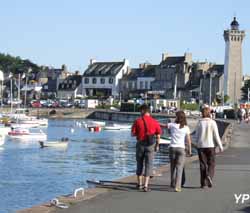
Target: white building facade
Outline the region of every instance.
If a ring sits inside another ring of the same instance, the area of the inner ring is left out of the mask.
[[[112,96],[117,98],[120,94],[119,93],[119,82],[122,77],[127,73],[129,68],[129,64],[128,60],[125,59],[121,62],[97,62],[93,60],[91,60],[89,67],[86,69],[83,75],[82,84],[82,92],[83,96],[94,96],[107,97]]]

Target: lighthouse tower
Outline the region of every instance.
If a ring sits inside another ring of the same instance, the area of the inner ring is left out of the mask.
[[[239,24],[235,16],[234,19],[231,23],[231,28],[227,30],[224,31],[224,38],[226,47],[225,48],[225,53],[224,74],[224,94],[229,96],[231,104],[236,104],[241,98],[242,76],[243,76],[242,67],[242,46],[243,40],[245,36],[245,31],[243,31],[239,30]]]

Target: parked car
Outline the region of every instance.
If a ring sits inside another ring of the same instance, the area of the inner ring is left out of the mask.
[[[39,100],[35,101],[32,101],[31,103],[31,107],[36,108],[41,108],[42,106],[42,105]]]
[[[59,102],[61,107],[70,108],[74,106],[74,104],[67,100],[60,100],[60,102]]]

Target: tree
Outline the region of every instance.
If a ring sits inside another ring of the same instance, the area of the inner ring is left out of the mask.
[[[16,74],[19,73],[27,72],[31,67],[32,71],[32,72],[36,73],[40,71],[41,68],[39,66],[27,59],[24,60],[19,57],[15,57],[8,54],[1,54],[0,52],[0,70],[1,70],[6,73],[7,72],[12,72]]]
[[[227,103],[230,99],[231,98],[227,95],[225,95],[224,98],[224,103]]]
[[[242,100],[248,100],[248,89],[250,89],[250,79],[245,81],[244,85],[241,90],[242,90]]]

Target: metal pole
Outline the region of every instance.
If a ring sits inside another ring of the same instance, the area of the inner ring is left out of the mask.
[[[18,108],[20,108],[20,82],[21,80],[20,79],[21,77],[19,72],[18,77]]]
[[[1,85],[1,107],[3,107],[3,80],[2,78]]]
[[[248,88],[247,96],[247,100],[249,104],[250,98],[250,88]]]
[[[11,114],[13,110],[13,99],[12,101],[13,97],[13,96],[12,92],[13,94],[12,87],[12,80],[14,79],[10,78],[11,86],[11,94],[9,95],[11,95],[10,99],[11,103]]]
[[[201,100],[203,99],[202,96],[202,88],[203,84],[202,86],[203,82],[203,78],[201,78],[200,81],[199,96],[199,106],[201,106]]]
[[[177,97],[177,74],[175,71],[175,79],[174,92],[174,101]]]
[[[28,79],[26,75],[26,77],[25,81],[26,79],[25,84],[25,99],[24,103],[25,105],[25,109],[27,106],[27,83]]]
[[[210,72],[210,82],[209,80],[210,85],[209,98],[209,104],[211,107],[212,97],[212,93],[211,95],[212,91],[212,76]]]

